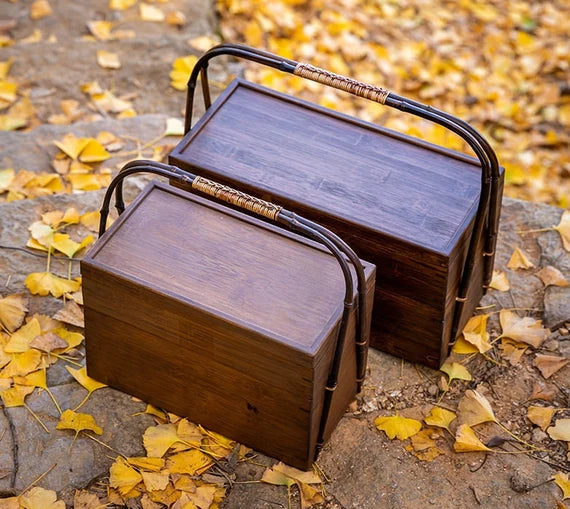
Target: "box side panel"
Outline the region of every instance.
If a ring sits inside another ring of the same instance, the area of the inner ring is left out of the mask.
[[[303,354],[279,345],[275,345],[253,333],[207,315],[180,302],[163,296],[157,298],[153,291],[139,286],[85,264],[82,268],[85,305],[87,367],[90,376],[153,404],[183,416],[265,453],[297,466],[306,464],[310,424],[312,367]]]

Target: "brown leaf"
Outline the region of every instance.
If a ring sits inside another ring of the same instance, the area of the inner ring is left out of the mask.
[[[550,330],[543,327],[541,321],[530,317],[520,317],[512,311],[503,308],[500,312],[500,321],[502,329],[502,336],[512,339],[518,342],[522,342],[538,348],[550,333]]]
[[[548,378],[568,364],[569,360],[565,358],[551,355],[537,354],[534,361],[534,365],[538,368],[544,377],[544,378]]]
[[[62,308],[53,315],[53,318],[65,323],[73,325],[79,327],[84,328],[84,313],[80,306],[73,300],[68,300]]]
[[[548,407],[530,406],[527,411],[527,418],[534,424],[540,427],[544,432],[549,425],[556,410],[555,408]]]
[[[100,509],[103,505],[99,499],[96,495],[85,490],[76,490],[74,496],[73,509]]]
[[[68,343],[58,335],[52,332],[49,332],[44,334],[36,336],[30,343],[29,346],[38,350],[48,353],[54,350],[68,347]]]
[[[566,280],[563,274],[556,268],[552,266],[547,266],[542,269],[536,273],[536,276],[539,277],[546,287],[550,285],[563,287],[567,287],[570,283]]]
[[[533,386],[533,390],[528,400],[535,400],[552,401],[556,397],[558,390],[555,386],[548,385],[541,381],[535,381]]]
[[[22,294],[13,294],[0,299],[0,322],[9,332],[13,332],[22,325],[25,315],[28,310],[28,299]]]

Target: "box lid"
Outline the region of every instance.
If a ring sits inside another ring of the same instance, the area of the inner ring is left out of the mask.
[[[241,80],[234,81],[169,156],[172,163],[206,169],[206,174],[246,185],[248,191],[258,195],[267,194],[279,204],[279,197],[286,197],[293,209],[299,204],[386,235],[396,237],[445,255],[451,253],[456,242],[475,215],[480,193],[481,168],[475,159],[377,126]]]
[[[341,270],[335,258],[316,244],[291,233],[202,198],[163,184],[152,182],[86,255],[84,262],[151,288],[155,291],[184,301],[218,317],[252,328],[299,350],[313,353],[340,318],[345,285]],[[365,263],[365,272],[369,275],[374,266]]]

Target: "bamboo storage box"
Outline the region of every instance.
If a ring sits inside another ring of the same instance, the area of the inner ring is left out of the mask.
[[[375,264],[378,270],[370,345],[410,360],[438,368],[447,355],[449,345],[473,311],[490,279],[504,173],[497,165],[493,150],[468,125],[450,116],[375,87],[267,53],[238,45],[222,45],[211,50],[198,62],[191,77],[187,109],[187,134],[169,156],[171,163],[297,211],[337,233],[363,258]],[[424,142],[239,79],[234,80],[210,107],[206,70],[209,59],[225,53],[246,58],[431,119],[463,135],[477,150],[485,165],[471,157]],[[196,77],[201,73],[207,111],[194,127],[190,126]]]
[[[152,182],[99,240],[82,261],[87,363],[89,376],[193,421],[297,467],[308,469],[314,460],[327,381],[339,331],[345,293],[356,300],[356,285],[347,292],[339,262],[319,244],[214,202],[167,185]],[[355,315],[358,305],[349,311],[337,387],[330,401],[330,410],[323,433],[326,440],[356,393]],[[368,306],[372,306],[375,266],[363,262]]]

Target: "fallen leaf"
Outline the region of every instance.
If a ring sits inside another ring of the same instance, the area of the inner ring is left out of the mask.
[[[429,414],[424,418],[424,422],[429,425],[438,427],[446,429],[450,431],[449,424],[458,417],[454,412],[435,406],[431,410]]]
[[[35,0],[30,7],[30,19],[35,20],[40,19],[51,15],[53,12],[49,3],[47,0]]]
[[[414,419],[407,418],[397,415],[393,416],[380,416],[375,419],[374,423],[378,430],[384,431],[389,439],[391,440],[397,437],[400,440],[404,440],[416,434],[421,428],[421,422]]]
[[[5,407],[8,408],[23,406],[25,405],[25,398],[34,391],[34,387],[28,386],[16,385],[0,393],[0,397]]]
[[[474,390],[467,390],[464,396],[460,401],[458,407],[458,416],[460,424],[467,424],[468,426],[472,426],[486,422],[497,422],[495,415],[489,402],[482,394]]]
[[[147,428],[143,436],[143,444],[147,452],[147,456],[161,458],[168,450],[174,444],[180,441],[177,432],[177,428],[175,424],[168,423],[170,424],[162,424],[152,427]]]
[[[110,183],[112,179],[111,174],[73,174],[68,177],[74,191],[88,191],[97,190],[103,187],[107,187]]]
[[[170,25],[181,27],[185,25],[186,23],[186,17],[183,12],[178,10],[174,10],[174,11],[169,12],[166,17],[166,22]]]
[[[181,440],[187,444],[190,444],[194,446],[200,446],[201,442],[203,438],[203,435],[198,426],[190,422],[186,419],[183,419],[178,422],[177,429],[177,434],[180,440]],[[147,410],[145,413],[149,413]],[[155,412],[154,415],[158,415]]]
[[[548,385],[541,381],[535,381],[533,387],[532,393],[529,397],[529,400],[537,400],[552,401],[556,396],[557,392],[557,388],[553,386]]]
[[[120,494],[124,496],[133,490],[143,479],[141,474],[131,466],[121,457],[117,457],[110,469],[109,485],[114,488],[117,488]]]
[[[88,430],[92,431],[100,436],[103,432],[102,428],[98,426],[93,416],[89,414],[76,412],[68,409],[61,414],[60,419],[55,428],[59,430],[69,429],[75,431],[76,438],[80,431]]]
[[[41,362],[42,356],[39,351],[32,349],[28,351],[20,354],[12,354],[12,359],[0,372],[0,378],[6,378],[18,376],[25,376],[38,368]]]
[[[137,0],[109,0],[109,8],[113,10],[125,10],[131,7],[137,3]]]
[[[4,351],[8,353],[22,353],[28,351],[30,348],[30,343],[33,339],[41,334],[41,329],[38,320],[34,318],[12,334],[8,342],[4,347]]]
[[[486,329],[487,323],[488,315],[483,314],[481,315],[477,315],[470,318],[463,330],[463,339],[474,346],[479,353],[485,353],[493,347],[489,342],[489,335]]]
[[[211,467],[214,463],[212,458],[200,451],[195,449],[174,454],[169,457],[166,464],[168,470],[172,473],[176,473],[194,475],[199,475]]]
[[[86,163],[92,163],[101,162],[106,160],[110,158],[111,156],[98,140],[90,138],[85,146],[81,152],[79,156],[79,161]]]
[[[66,366],[67,371],[71,374],[76,381],[81,385],[90,393],[102,388],[107,387],[107,385],[97,381],[91,378],[87,375],[86,366],[79,369],[75,369],[68,366]]]
[[[460,364],[455,362],[451,363],[446,362],[441,366],[440,370],[448,375],[450,382],[455,379],[470,381],[472,379],[471,375],[468,371],[464,366]]]
[[[454,343],[452,348],[452,352],[462,355],[478,353],[479,351],[474,345],[466,341],[462,334]]]
[[[261,481],[270,484],[287,486],[288,488],[294,484],[298,485],[301,499],[301,506],[303,509],[311,507],[312,505],[324,502],[322,492],[308,485],[322,482],[314,472],[304,472],[287,466],[282,463],[279,463],[271,468],[267,468],[264,472]]]
[[[551,355],[537,354],[535,358],[533,363],[535,367],[539,369],[544,378],[549,378],[555,373],[564,367],[570,360],[562,357],[560,357]]]
[[[565,210],[562,215],[559,224],[553,228],[559,233],[561,238],[563,246],[566,251],[570,251],[570,210]]]
[[[187,84],[192,70],[197,61],[197,57],[193,55],[190,55],[185,57],[180,57],[175,60],[170,74],[171,84],[172,87],[178,90],[186,90]]]
[[[53,142],[59,149],[73,160],[77,159],[82,151],[89,142],[89,138],[77,138],[73,133],[69,133],[60,141],[55,141]]]
[[[171,118],[173,117],[167,119],[166,124],[166,128],[163,136],[182,136],[185,134],[185,130],[183,120],[178,118]]]
[[[502,336],[512,339],[518,342],[522,342],[538,348],[550,333],[550,330],[542,327],[542,321],[529,317],[519,317],[516,313],[503,308],[500,312],[500,322],[502,329]]]
[[[517,246],[514,251],[507,265],[508,268],[513,270],[522,269],[528,269],[536,267],[528,258],[526,254]]]
[[[551,285],[554,286],[566,287],[570,284],[565,278],[563,274],[556,268],[552,266],[546,266],[535,274],[536,276],[540,278],[546,288]]]
[[[163,11],[159,8],[153,5],[145,3],[139,3],[139,13],[142,20],[145,21],[160,22],[164,21],[166,17]]]
[[[74,292],[79,290],[80,285],[77,281],[61,278],[49,272],[41,272],[39,273],[32,273],[27,276],[24,283],[31,293],[43,296],[50,294],[58,298],[65,294]]]
[[[563,500],[570,498],[570,481],[568,473],[557,472],[552,478],[557,486],[559,486],[563,493]]]
[[[68,300],[62,308],[54,314],[53,318],[62,322],[73,325],[79,327],[84,328],[84,312],[74,300]]]
[[[126,458],[129,464],[141,470],[152,472],[158,472],[163,469],[165,465],[165,461],[163,458],[151,457],[130,457]]]
[[[96,495],[85,490],[76,490],[74,496],[73,505],[73,509],[101,509],[104,505]]]
[[[10,498],[6,498],[0,499],[0,509],[21,509],[20,501],[20,497],[8,497]]]
[[[104,50],[97,50],[97,62],[99,66],[105,69],[120,69],[121,65],[118,54]]]
[[[57,495],[55,491],[49,490],[39,487],[33,487],[21,495],[20,496],[20,503],[21,509],[65,509],[65,503],[62,501],[57,501]]]
[[[219,40],[206,35],[188,40],[188,43],[192,48],[201,53],[203,53],[219,43]]]
[[[489,285],[490,287],[499,291],[508,291],[510,288],[510,284],[504,271],[494,270],[493,272],[492,279]]]
[[[502,351],[503,357],[508,360],[511,365],[517,365],[520,361],[523,355],[528,348],[528,345],[518,343],[507,338],[502,338],[501,343],[499,347]]]
[[[456,432],[455,441],[453,445],[455,452],[465,452],[488,451],[492,451],[482,443],[475,434],[471,427],[466,424],[461,424]]]
[[[8,190],[13,181],[15,177],[15,173],[14,170],[9,168],[10,169],[6,169],[0,170],[0,194]]]
[[[145,488],[149,491],[163,490],[168,486],[170,476],[169,472],[146,472],[142,471],[141,474]]]
[[[555,408],[534,406],[529,406],[527,413],[527,418],[534,424],[540,427],[544,432],[550,424],[553,416],[556,410]]]
[[[0,299],[0,322],[8,332],[13,332],[22,325],[25,315],[28,310],[28,305],[27,298],[22,294],[13,294]]]
[[[547,432],[552,439],[556,440],[560,440],[570,442],[570,417],[565,419],[558,419],[552,427],[548,428]]]

